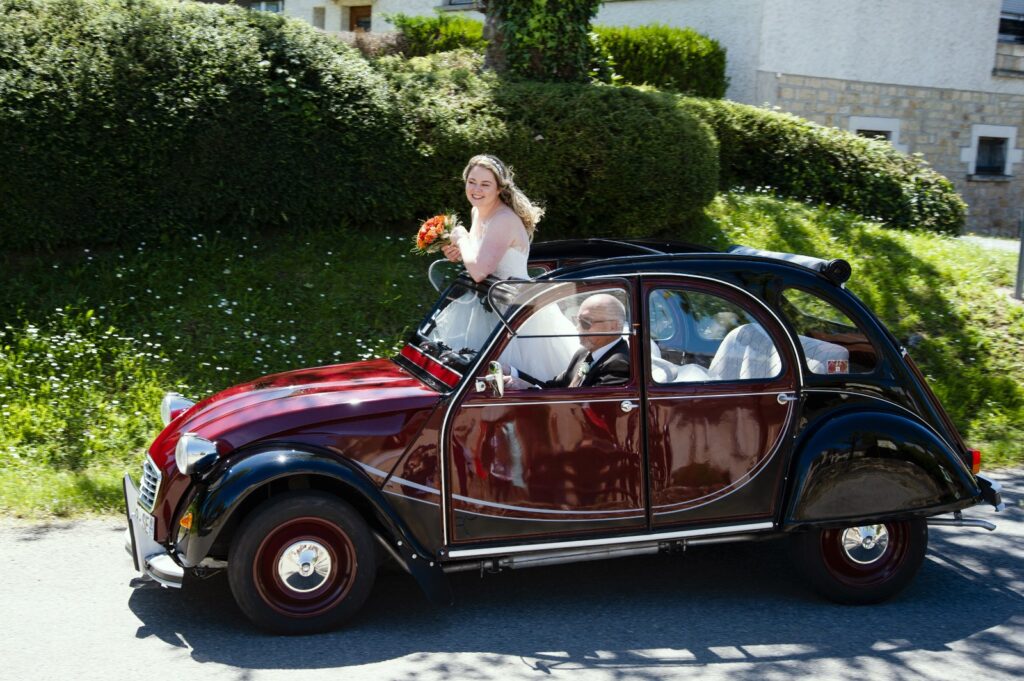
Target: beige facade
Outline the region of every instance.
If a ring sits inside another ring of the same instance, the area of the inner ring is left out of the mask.
[[[1024,206],[1024,176],[1011,172],[1022,156],[1015,130],[1024,122],[1024,95],[906,86],[761,72],[758,77],[758,90],[764,102],[823,125],[866,134],[870,131],[888,132],[887,138],[902,150],[920,154],[939,172],[951,179],[970,207],[967,229],[994,235],[1017,236],[1020,209]],[[985,175],[972,172],[971,161],[976,158],[978,138],[1006,136],[1011,173]]]

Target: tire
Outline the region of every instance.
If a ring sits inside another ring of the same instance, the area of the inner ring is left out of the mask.
[[[229,552],[228,573],[230,588],[241,610],[259,627],[279,634],[308,634],[336,628],[355,613],[366,600],[375,580],[376,556],[374,541],[363,519],[349,504],[335,496],[317,492],[301,492],[274,497],[248,516],[238,530]]]
[[[794,551],[797,562],[815,590],[828,599],[845,604],[873,604],[892,598],[906,587],[913,580],[921,566],[927,549],[928,533],[926,522],[920,518],[837,529],[810,530],[794,537]]]

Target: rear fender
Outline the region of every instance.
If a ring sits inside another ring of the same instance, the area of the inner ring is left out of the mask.
[[[434,604],[449,604],[453,601],[450,586],[440,565],[430,553],[423,548],[390,506],[374,482],[351,462],[328,453],[275,446],[249,453],[233,460],[212,479],[208,487],[194,498],[189,508],[193,514],[193,530],[185,537],[179,538],[179,548],[184,565],[194,566],[207,556],[214,543],[248,497],[276,481],[299,476],[327,478],[345,489],[346,495],[365,511],[369,508],[374,518],[368,518],[383,536],[391,552],[401,559],[429,598]]]
[[[910,515],[932,515],[960,509],[978,503],[981,493],[977,483],[957,453],[927,426],[905,415],[874,410],[834,414],[820,426],[809,431],[797,444],[783,521],[784,530],[805,526],[821,526]]]

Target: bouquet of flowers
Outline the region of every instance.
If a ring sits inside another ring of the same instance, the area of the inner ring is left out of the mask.
[[[451,231],[461,225],[455,213],[444,213],[430,218],[422,223],[417,233],[415,246],[412,252],[424,254],[439,252],[444,246],[450,244]]]

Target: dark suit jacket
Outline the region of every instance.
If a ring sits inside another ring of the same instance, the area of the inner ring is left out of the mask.
[[[624,339],[620,339],[596,362],[592,365],[584,378],[581,387],[587,387],[599,385],[606,386],[624,385],[629,382],[630,373],[628,344]],[[568,387],[588,352],[585,348],[580,348],[573,356],[568,367],[562,374],[548,381],[539,380],[523,372],[519,372],[520,378],[535,385],[545,388],[561,388]]]

